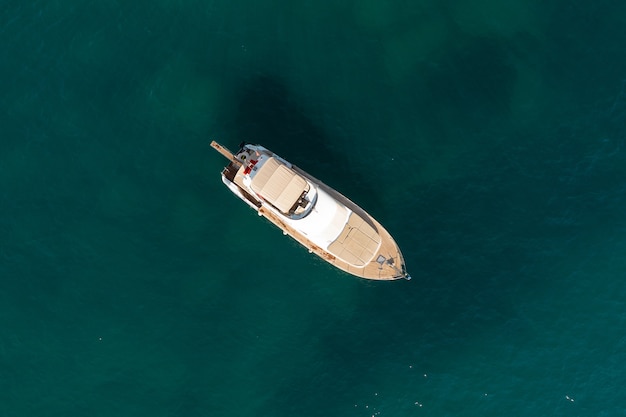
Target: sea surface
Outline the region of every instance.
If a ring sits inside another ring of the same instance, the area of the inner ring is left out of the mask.
[[[440,416],[626,416],[626,1],[457,0],[177,1],[4,0],[0,6],[0,417],[61,416],[371,417]],[[233,196],[219,180],[226,160],[208,146],[214,138],[233,150],[243,140],[263,144],[349,196],[385,225],[403,249],[412,281],[370,282],[344,274],[312,256]]]

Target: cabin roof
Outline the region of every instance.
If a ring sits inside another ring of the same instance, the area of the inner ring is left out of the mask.
[[[288,167],[280,162],[275,157],[269,157],[260,167],[252,179],[251,186],[253,190],[284,213],[288,213],[302,195],[309,188],[307,182],[304,178]]]

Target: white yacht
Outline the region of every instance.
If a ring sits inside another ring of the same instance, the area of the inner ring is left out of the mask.
[[[261,216],[267,219],[306,248],[334,266],[350,274],[366,279],[379,280],[412,279],[407,272],[401,251],[392,237],[377,221],[361,208],[339,192],[262,146],[245,143],[240,144],[240,149],[234,154],[213,140],[210,145],[230,161],[222,172],[222,180],[227,187]]]

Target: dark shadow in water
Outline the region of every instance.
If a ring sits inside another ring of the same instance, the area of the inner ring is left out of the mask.
[[[368,182],[367,175],[358,171],[358,167],[350,166],[347,159],[337,151],[333,143],[342,139],[328,136],[323,126],[316,123],[310,115],[305,102],[292,93],[280,79],[267,75],[259,75],[248,82],[239,93],[238,105],[234,114],[224,116],[233,122],[232,130],[238,139],[263,145],[345,194],[374,215],[380,216],[384,209],[384,205]]]
[[[542,49],[547,52],[541,56],[544,70],[542,74],[544,85],[550,88],[553,94],[562,92],[564,99],[560,105],[567,107],[573,106],[577,109],[583,103],[595,103],[605,100],[607,92],[614,91],[617,95],[626,70],[623,48],[626,38],[624,27],[623,11],[615,11],[621,7],[609,0],[602,0],[587,4],[559,1],[546,3],[546,20],[551,23],[545,27]]]
[[[416,92],[414,98],[415,116],[431,137],[439,139],[458,135],[458,129],[480,130],[498,120],[509,116],[510,102],[517,76],[516,71],[510,60],[510,52],[506,43],[496,38],[481,38],[458,35],[447,49],[446,54],[436,61],[423,64],[416,72],[411,90]]]

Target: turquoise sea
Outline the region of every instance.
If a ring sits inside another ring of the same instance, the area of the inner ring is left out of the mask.
[[[409,416],[626,416],[626,3],[617,1],[459,0],[231,1],[3,0],[0,15],[0,417],[60,416],[273,416],[402,417]],[[413,281],[367,282],[339,272],[306,252],[234,197],[219,180],[225,160],[208,146],[213,138],[234,150],[241,140],[263,144],[348,195],[383,223],[402,247]]]

